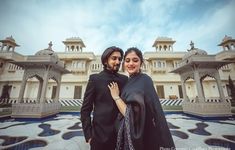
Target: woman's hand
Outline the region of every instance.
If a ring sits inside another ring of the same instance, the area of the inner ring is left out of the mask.
[[[119,98],[119,93],[120,95],[118,84],[115,82],[111,82],[108,86],[108,87],[110,90],[111,95],[114,100],[118,98]]]
[[[117,106],[122,115],[125,116],[126,108],[127,107],[125,103],[119,96],[120,92],[119,91],[118,84],[115,82],[111,82],[108,86],[108,87],[110,90],[111,95]]]

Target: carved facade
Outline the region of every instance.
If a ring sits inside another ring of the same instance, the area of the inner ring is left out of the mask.
[[[191,54],[188,50],[174,51],[173,44],[177,41],[173,41],[171,38],[163,37],[158,37],[154,43],[152,50],[145,50],[144,57],[144,64],[142,67],[142,71],[152,77],[156,90],[161,99],[170,99],[175,98],[182,99],[184,98],[183,90],[187,91],[186,97],[192,100],[198,96],[194,74],[182,70],[181,75],[170,72],[187,63],[187,60],[183,61],[185,57],[187,57],[192,54],[197,55],[197,61],[203,60],[203,56],[207,53],[202,50],[199,56],[200,52],[193,51],[194,46],[191,45]],[[85,45],[80,38],[69,38],[62,42],[65,44],[65,52],[55,52],[59,59],[63,62],[64,68],[71,72],[62,76],[59,97],[59,99],[83,99],[84,91],[85,91],[89,75],[100,72],[103,68],[100,58],[100,55],[95,55],[92,51],[84,50]],[[2,91],[8,91],[9,99],[16,99],[19,97],[21,84],[24,74],[24,69],[13,62],[16,61],[24,61],[29,57],[17,53],[15,47],[19,46],[12,37],[0,41],[2,45],[0,49],[0,96],[3,96],[4,92]],[[218,78],[214,71],[218,71],[218,75],[220,79],[220,85],[226,99],[229,99],[230,93],[228,86],[228,81],[229,75],[234,82],[235,80],[235,63],[228,63],[210,69],[206,69],[198,74],[203,79],[202,86],[205,96],[210,99],[215,99],[220,97],[219,88],[215,78]],[[220,61],[226,60],[235,61],[235,49],[234,45],[235,41],[230,37],[226,36],[219,45],[224,48],[216,54],[211,55],[215,60]],[[25,92],[23,97],[25,100],[36,99],[39,86],[39,82],[35,74],[44,75],[36,69],[32,70],[26,74],[28,80],[25,88]],[[53,70],[49,77],[46,92],[46,99],[50,100],[55,98],[57,86],[56,80],[58,80],[58,74]],[[185,81],[185,89],[183,89],[181,80]]]

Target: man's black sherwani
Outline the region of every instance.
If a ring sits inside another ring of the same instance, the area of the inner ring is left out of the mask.
[[[116,135],[114,127],[114,123],[118,113],[119,112],[117,107],[114,101],[111,96],[110,92],[108,88],[108,84],[112,82],[112,81],[117,82],[121,93],[121,91],[128,79],[127,76],[116,73],[114,73],[108,70],[104,70],[99,73],[90,75],[86,90],[84,96],[84,100],[81,109],[81,118],[84,135],[87,142],[90,138],[91,138],[96,140],[102,143],[109,140],[109,138],[113,138],[115,136],[116,138]],[[93,110],[93,119],[91,119],[91,113]]]

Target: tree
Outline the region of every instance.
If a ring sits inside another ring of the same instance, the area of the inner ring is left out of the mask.
[[[229,84],[229,88],[231,92],[230,94],[231,98],[231,106],[234,107],[235,107],[235,87],[233,82],[229,74],[229,80],[228,78]]]

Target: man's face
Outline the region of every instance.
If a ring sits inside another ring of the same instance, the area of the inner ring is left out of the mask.
[[[109,57],[106,63],[107,65],[107,69],[110,70],[118,72],[117,71],[119,70],[121,62],[121,53],[117,51],[114,51]]]

